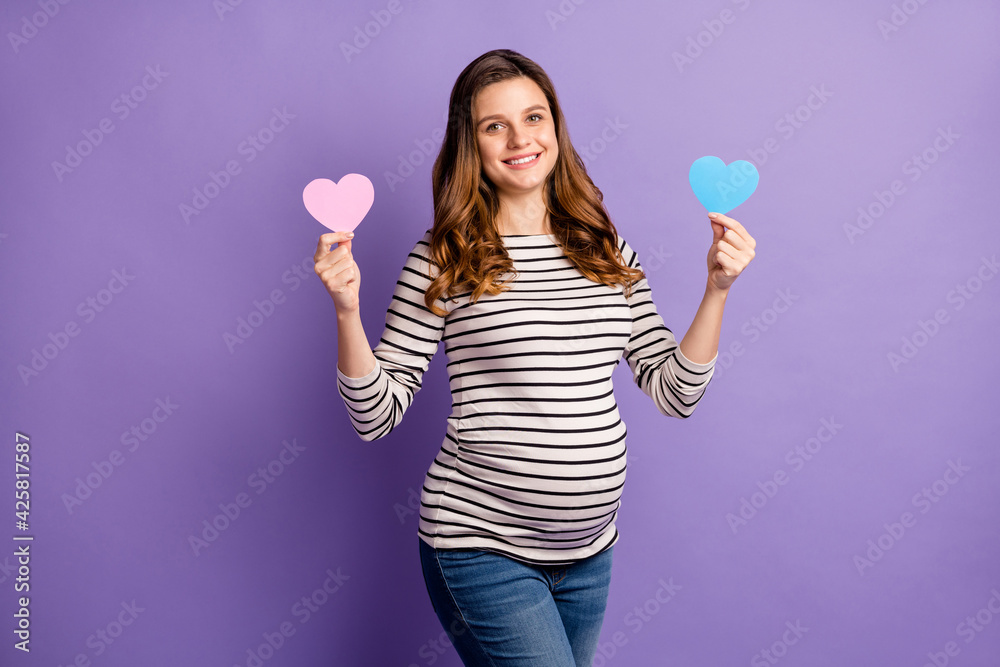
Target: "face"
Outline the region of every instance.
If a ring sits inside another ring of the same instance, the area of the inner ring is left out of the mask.
[[[522,195],[541,189],[556,163],[558,152],[555,124],[544,93],[534,81],[526,77],[519,77],[491,84],[481,89],[473,101],[473,121],[483,172],[494,185],[500,195]]]

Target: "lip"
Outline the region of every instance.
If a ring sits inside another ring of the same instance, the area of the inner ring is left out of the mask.
[[[538,151],[534,152],[531,152],[509,157],[501,160],[506,166],[517,169],[520,168],[526,168],[537,163],[538,159],[522,164],[516,165],[508,164],[508,160],[515,160],[536,155],[540,156],[542,151]]]

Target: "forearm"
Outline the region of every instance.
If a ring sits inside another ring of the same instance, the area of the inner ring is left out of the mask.
[[[681,353],[690,360],[696,363],[708,363],[717,355],[724,309],[728,291],[721,291],[706,285],[706,290],[702,301],[692,323],[688,329],[680,344]]]
[[[338,335],[338,360],[337,365],[341,372],[347,376],[353,378],[363,377],[376,368],[376,359],[373,353],[364,330],[359,311],[355,311],[348,313],[337,313]]]

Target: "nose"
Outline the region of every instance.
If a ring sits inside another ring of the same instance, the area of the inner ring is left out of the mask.
[[[531,140],[530,135],[522,129],[516,127],[511,130],[509,141],[508,143],[509,147],[514,148],[520,146],[527,145]]]

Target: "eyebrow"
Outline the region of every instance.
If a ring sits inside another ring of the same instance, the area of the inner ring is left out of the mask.
[[[503,114],[495,114],[480,119],[477,123],[477,127],[482,125],[486,121],[503,118]],[[525,114],[531,111],[540,109],[542,110],[546,110],[546,106],[542,104],[537,104],[523,110],[521,114]]]

